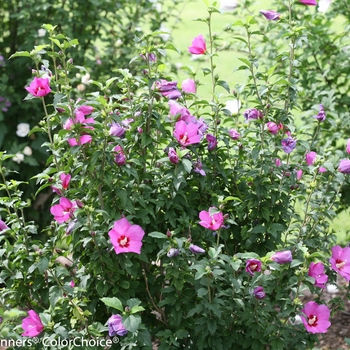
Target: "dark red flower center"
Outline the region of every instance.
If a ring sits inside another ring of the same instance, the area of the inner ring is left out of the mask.
[[[336,266],[339,270],[340,269],[346,264],[346,261],[347,260],[343,261],[339,259],[337,259],[336,262]]]
[[[250,264],[250,269],[251,271],[255,271],[257,268],[257,264],[253,263],[254,264]]]
[[[180,135],[180,143],[182,144],[186,144],[186,143],[188,140],[189,139],[187,133],[183,134],[185,135]]]
[[[129,245],[130,239],[127,237],[123,235],[122,236],[121,235],[119,239],[118,237],[118,242],[119,246],[123,248],[127,248]]]
[[[313,327],[316,327],[317,326],[317,322],[318,320],[316,316],[312,315],[310,315],[310,317],[308,319],[308,324]]]

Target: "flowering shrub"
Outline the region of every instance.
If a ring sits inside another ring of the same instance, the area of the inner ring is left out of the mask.
[[[114,348],[135,349],[233,349],[310,349],[317,342],[317,335],[330,329],[330,312],[342,306],[339,297],[326,304],[321,295],[327,282],[336,283],[338,274],[349,280],[349,248],[336,245],[329,222],[339,204],[339,194],[348,177],[350,160],[342,160],[347,150],[331,155],[331,150],[321,153],[316,143],[327,124],[327,110],[322,109],[322,117],[314,118],[311,112],[308,123],[314,125],[315,134],[303,134],[294,123],[299,89],[295,61],[304,42],[297,22],[301,5],[288,3],[287,12],[271,21],[285,42],[282,61],[271,69],[261,55],[259,67],[255,51],[256,21],[252,16],[233,25],[243,31],[238,37],[248,54],[240,59],[249,79],[245,87],[233,93],[239,100],[237,114],[233,115],[221,100],[233,96],[228,84],[215,74],[216,45],[219,38],[211,32],[212,16],[219,12],[214,6],[208,6],[208,17],[200,20],[208,25],[208,34],[196,35],[188,49],[190,53],[204,55],[209,65],[203,72],[211,76],[212,97],[210,101],[200,98],[200,89],[187,81],[182,86],[182,90],[161,61],[169,45],[155,45],[151,39],[160,33],[151,33],[135,39],[140,51],[131,61],[139,63],[136,74],[120,67],[107,81],[90,81],[96,89],[82,98],[74,98],[71,76],[77,68],[62,59],[74,46],[68,37],[56,33],[54,26],[44,25],[53,45],[36,48],[30,52],[18,52],[11,57],[31,57],[37,65],[46,59],[54,67],[61,63],[63,70],[53,69],[52,77],[43,79],[44,72],[36,71],[33,81],[49,79],[49,88],[27,90],[36,98],[24,103],[43,103],[43,119],[30,133],[46,133],[49,141],[43,145],[50,153],[46,169],[35,176],[41,191],[50,187],[55,195],[50,211],[52,222],[43,232],[45,240],[37,239],[37,227],[24,216],[23,209],[29,204],[21,199],[21,182],[6,180],[6,161],[14,156],[1,152],[0,164],[1,188],[7,194],[2,199],[1,263],[0,282],[6,284],[0,300],[7,307],[19,307],[29,311],[21,326],[17,320],[6,319],[6,323],[16,324],[17,335],[72,339],[79,336],[93,339],[120,336],[120,343]],[[314,300],[303,304],[302,297],[305,290],[311,291]],[[299,1],[308,6],[312,2]]]

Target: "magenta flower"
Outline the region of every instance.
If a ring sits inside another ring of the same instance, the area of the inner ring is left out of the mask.
[[[179,158],[174,148],[170,147],[169,149],[168,156],[171,163],[176,164],[179,162]]]
[[[84,115],[88,115],[92,113],[94,110],[94,108],[92,106],[82,105],[78,107],[77,110],[78,111],[84,114]]]
[[[314,334],[317,333],[326,333],[331,324],[329,321],[330,315],[330,311],[326,305],[319,305],[313,301],[309,301],[301,311],[305,315],[301,315],[302,321],[307,331]]]
[[[77,139],[78,138],[72,138],[68,139],[68,142],[71,147],[76,146],[80,146],[89,143],[93,142],[92,141],[92,136],[87,134],[81,136]]]
[[[118,314],[117,315],[113,315],[108,319],[107,324],[108,322],[109,335],[110,337],[119,336],[123,336],[127,334],[128,332],[127,330],[122,323],[122,316]]]
[[[301,178],[303,174],[303,172],[300,168],[298,171],[297,169],[297,180],[299,181]]]
[[[137,254],[141,254],[142,239],[145,234],[142,228],[138,225],[133,225],[125,218],[123,218],[114,222],[114,226],[108,233],[109,236],[114,247],[116,254],[132,252]]]
[[[279,20],[281,15],[281,14],[276,12],[272,10],[260,10],[260,13],[264,15],[264,17],[268,20]]]
[[[350,139],[348,139],[347,144],[346,150],[349,155],[350,153]]]
[[[175,125],[174,136],[177,140],[182,146],[187,146],[192,144],[199,143],[201,139],[201,135],[199,134],[198,133],[198,125],[192,122],[188,124],[187,125],[184,121],[180,120]]]
[[[21,336],[34,337],[35,337],[41,333],[44,329],[44,327],[38,314],[33,310],[29,310],[28,313],[29,316],[23,319],[22,322],[22,327],[24,331]]]
[[[35,77],[28,87],[24,88],[31,94],[36,97],[42,97],[47,95],[51,92],[50,83],[48,78],[41,78]]]
[[[120,138],[124,136],[126,129],[118,123],[113,123],[110,128],[109,134],[112,136],[119,137],[121,137]]]
[[[245,267],[246,272],[253,276],[255,272],[261,272],[261,268],[262,264],[260,260],[256,259],[248,259],[246,262],[246,269]]]
[[[5,224],[5,222],[0,219],[0,233],[1,233],[6,230],[10,228]]]
[[[62,187],[65,189],[67,189],[69,186],[71,178],[71,175],[70,174],[66,174],[64,173],[60,175],[60,179],[62,182]]]
[[[188,47],[188,51],[192,54],[197,55],[205,54],[206,52],[206,43],[204,39],[202,34],[199,35],[193,39],[192,44],[193,45]]]
[[[75,283],[74,280],[71,280],[69,284],[70,287],[73,288],[75,287]]]
[[[115,157],[115,161],[118,166],[122,166],[126,164],[126,157],[124,152],[121,146],[119,145],[118,145],[114,148],[114,152],[116,152]]]
[[[274,135],[278,133],[279,129],[278,125],[276,123],[272,122],[268,122],[266,125],[267,129],[270,133]]]
[[[290,153],[295,149],[296,145],[296,141],[293,137],[289,136],[288,137],[284,139],[281,141],[282,147],[282,148],[284,152],[289,154]]]
[[[191,244],[189,247],[189,249],[192,253],[197,254],[201,254],[205,253],[205,250],[202,248],[196,245]]]
[[[215,138],[216,137],[210,134],[208,134],[206,135],[206,139],[208,142],[208,151],[210,151],[214,150],[217,146],[217,139]]]
[[[76,209],[75,203],[72,202],[68,199],[64,197],[60,197],[59,204],[57,204],[51,207],[50,211],[53,216],[54,214],[54,218],[58,223],[62,223],[74,218],[74,214],[73,214]]]
[[[271,258],[273,261],[279,264],[283,264],[290,263],[292,260],[292,254],[290,250],[285,250],[287,251],[276,252]]]
[[[266,294],[264,291],[263,287],[259,286],[258,286],[255,288],[254,289],[253,293],[252,293],[255,297],[256,298],[260,300],[264,298],[265,298]]]
[[[240,137],[240,136],[239,132],[235,129],[230,129],[229,132],[230,137],[234,140],[238,140]]]
[[[182,82],[182,90],[187,93],[196,93],[196,84],[194,80],[189,78]]]
[[[299,2],[305,5],[310,6],[315,6],[317,5],[317,1],[315,0],[299,0]]]
[[[342,276],[348,281],[350,281],[350,247],[341,248],[339,245],[332,247],[332,256],[329,261],[331,264],[331,268],[337,272]]]
[[[279,167],[283,164],[282,163],[280,159],[278,158],[276,158],[275,163],[276,166]]]
[[[307,153],[306,154],[305,159],[308,165],[309,166],[310,166],[315,162],[317,155],[317,153],[312,151]]]
[[[263,117],[263,115],[261,111],[255,108],[251,108],[253,109],[249,109],[244,112],[243,115],[246,121],[253,120],[262,119]]]
[[[319,122],[323,122],[326,118],[326,115],[324,111],[324,108],[322,104],[320,104],[320,110],[318,114],[314,116],[313,117],[317,119]]]
[[[346,159],[342,159],[344,160],[341,160],[339,165],[338,170],[339,171],[345,174],[350,174],[350,160]]]
[[[319,167],[319,170],[317,170],[321,173],[327,172],[327,169],[323,167]]]
[[[202,226],[208,229],[215,231],[221,228],[224,222],[224,217],[222,213],[220,212],[215,213],[211,214],[211,212],[216,210],[216,207],[211,207],[210,206],[209,211],[204,211],[204,210],[199,213],[199,218],[202,220],[198,223]]]
[[[320,262],[314,263],[315,262],[311,262],[308,272],[308,276],[309,276],[315,279],[315,286],[321,288],[325,288],[325,284],[326,284],[328,280],[328,276],[325,273],[324,265]]]

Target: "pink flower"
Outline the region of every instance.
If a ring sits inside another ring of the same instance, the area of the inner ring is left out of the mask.
[[[66,174],[64,173],[60,175],[60,179],[62,182],[62,187],[65,189],[67,189],[69,186],[71,178],[71,175],[70,174]]]
[[[299,0],[300,2],[301,3],[308,6],[315,6],[317,5],[317,1],[315,0]]]
[[[280,167],[282,164],[281,160],[278,158],[276,158],[275,163],[277,167]]]
[[[60,197],[59,204],[57,204],[51,207],[50,211],[53,216],[54,214],[54,218],[58,223],[62,223],[67,221],[73,218],[75,214],[73,214],[76,209],[75,204],[68,199],[64,197]]]
[[[87,134],[80,136],[78,140],[76,139],[78,138],[72,138],[68,139],[68,142],[71,147],[75,146],[79,146],[83,145],[87,143],[91,143],[92,141],[92,136]]]
[[[350,281],[350,247],[341,248],[339,245],[332,247],[332,256],[329,261],[331,264],[331,268],[336,271],[348,281]]]
[[[206,52],[206,43],[204,39],[202,34],[199,35],[193,39],[192,44],[193,45],[188,47],[188,51],[192,54],[198,55],[205,54]]]
[[[261,268],[262,264],[260,260],[256,259],[248,259],[246,262],[246,269],[245,267],[246,272],[253,276],[255,272],[261,272]]]
[[[92,113],[94,110],[94,108],[92,106],[82,105],[78,107],[77,110],[78,111],[84,114],[84,115],[88,115]]]
[[[192,122],[188,123],[187,125],[184,121],[180,120],[175,125],[174,137],[176,138],[179,143],[183,146],[187,146],[192,144],[199,143],[201,139],[201,135],[198,132],[198,125]]]
[[[75,283],[74,280],[71,280],[71,282],[69,284],[70,287],[73,288],[75,287]]]
[[[341,160],[339,165],[338,170],[339,171],[346,174],[350,174],[350,160],[346,159],[342,159],[344,160]]]
[[[206,135],[206,139],[208,142],[208,151],[210,151],[214,150],[217,146],[217,139],[215,138],[216,137],[210,134],[208,134]]]
[[[266,19],[271,20],[279,20],[281,15],[281,14],[278,13],[272,10],[260,10],[260,13],[263,14]]]
[[[196,84],[194,80],[192,79],[187,79],[182,82],[182,90],[187,93],[196,93]]]
[[[320,106],[320,110],[318,114],[314,116],[312,116],[320,122],[323,122],[326,118],[326,114],[325,114],[323,105],[321,103]]]
[[[292,254],[290,250],[285,250],[287,251],[276,252],[271,258],[273,261],[279,264],[283,264],[290,263],[292,260]]]
[[[109,336],[111,337],[118,336],[122,336],[126,335],[128,331],[127,330],[122,323],[122,316],[118,314],[117,315],[113,315],[109,318],[107,322],[108,322]]]
[[[22,322],[22,327],[24,331],[21,336],[34,337],[35,337],[41,333],[44,329],[44,327],[38,314],[33,310],[29,310],[28,313],[29,316],[23,319]]]
[[[0,233],[1,233],[6,230],[10,228],[5,224],[5,222],[0,219]]]
[[[278,133],[279,129],[279,127],[273,122],[268,122],[266,125],[267,129],[270,133],[274,135]]]
[[[174,148],[170,147],[169,149],[168,156],[171,163],[176,164],[179,162],[179,158]]]
[[[315,162],[317,155],[317,153],[312,151],[307,153],[306,154],[305,159],[308,165],[309,166],[310,166]]]
[[[349,155],[350,153],[350,139],[348,139],[347,144],[346,150]]]
[[[309,276],[315,279],[315,286],[321,288],[325,288],[325,284],[326,284],[328,280],[328,276],[324,273],[324,265],[320,262],[316,262],[318,263],[311,262],[308,272],[308,276]]]
[[[204,210],[199,213],[199,218],[202,220],[198,223],[202,226],[211,230],[215,231],[219,229],[220,229],[224,222],[224,217],[222,213],[220,212],[214,212],[218,210],[217,209],[216,207],[211,207],[210,206],[209,211],[204,211]]]
[[[132,225],[126,218],[122,218],[114,223],[114,227],[108,233],[109,236],[114,247],[116,254],[132,252],[137,254],[141,254],[142,239],[145,234],[142,228],[138,225]]]
[[[31,94],[36,97],[42,97],[47,95],[51,92],[49,79],[47,78],[41,78],[35,77],[28,87],[24,88]]]
[[[115,161],[118,166],[122,166],[126,164],[126,157],[124,152],[121,146],[119,145],[118,145],[114,148],[114,152],[116,152],[115,159]]]
[[[234,140],[238,140],[240,137],[240,136],[239,132],[235,129],[230,129],[229,132],[230,137]]]
[[[331,324],[329,321],[330,315],[330,311],[326,305],[319,305],[313,301],[309,301],[301,311],[305,315],[301,315],[302,321],[307,331],[314,334],[317,333],[326,333]]]
[[[264,298],[265,298],[266,294],[264,291],[263,287],[261,286],[256,286],[258,287],[254,288],[253,294],[255,297],[256,298],[260,300]]]
[[[303,174],[303,172],[300,168],[298,171],[297,169],[297,180],[299,181],[301,178]]]

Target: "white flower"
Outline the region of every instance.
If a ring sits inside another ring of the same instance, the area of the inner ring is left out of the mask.
[[[26,137],[28,134],[30,130],[30,125],[27,123],[19,123],[17,126],[17,130],[16,132],[17,136],[22,137]]]
[[[327,292],[331,294],[334,294],[338,292],[339,291],[336,285],[332,284],[328,284],[326,287]]]
[[[233,11],[237,6],[237,1],[235,0],[221,0],[220,3],[220,12],[222,13],[230,11]]]
[[[23,154],[27,156],[31,156],[33,152],[31,148],[29,146],[25,146],[25,148],[23,150]]]
[[[24,160],[24,154],[17,152],[19,153],[16,153],[15,157],[14,157],[11,159],[19,164]]]
[[[226,102],[225,108],[231,112],[234,115],[238,114],[239,110],[241,106],[241,104],[239,100],[235,99],[236,100],[230,100]]]
[[[170,30],[167,28],[162,24],[161,25],[161,26],[159,30],[165,32],[169,33],[167,34],[159,34],[159,38],[160,36],[163,41],[168,41],[170,38]]]
[[[77,89],[80,93],[81,92],[85,91],[86,87],[84,84],[79,84],[77,85]]]
[[[81,82],[84,84],[88,84],[90,79],[90,75],[91,74],[87,73],[81,77]]]
[[[330,5],[332,0],[320,0],[319,2],[318,11],[321,12],[325,13],[328,9]]]
[[[38,30],[38,37],[44,37],[46,34],[46,30],[42,28],[41,28],[39,29]]]
[[[124,42],[120,39],[119,39],[115,42],[115,46],[120,47],[123,43]]]

